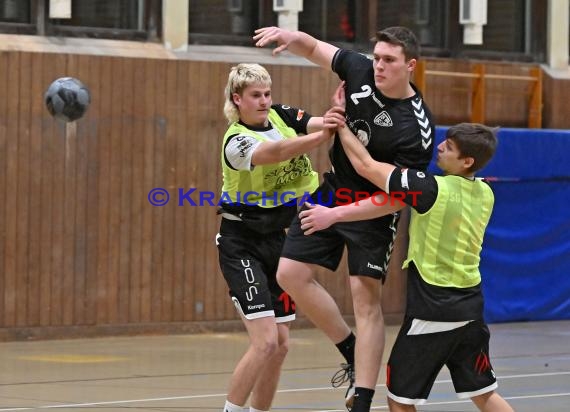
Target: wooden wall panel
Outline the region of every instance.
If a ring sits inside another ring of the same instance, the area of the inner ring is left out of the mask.
[[[93,120],[101,118],[103,99],[101,98],[103,65],[102,59],[92,59],[88,56],[83,56],[83,64],[88,68],[85,81],[91,93],[91,103],[89,109],[90,121],[81,122],[81,129],[85,134],[84,152],[82,157],[86,163],[86,175],[84,181],[86,194],[84,199],[86,204],[77,206],[85,209],[85,226],[86,234],[84,247],[85,251],[85,268],[84,293],[85,299],[83,303],[84,317],[84,324],[92,325],[97,323],[99,305],[98,298],[99,293],[98,286],[99,279],[98,272],[100,232],[98,218],[102,205],[98,202],[101,166],[99,157],[101,140],[100,135],[101,125]]]
[[[6,198],[4,203],[6,220],[3,232],[5,237],[4,262],[4,326],[13,327],[17,326],[16,320],[18,289],[17,278],[26,275],[18,273],[17,260],[17,247],[18,173],[18,153],[19,137],[18,124],[21,107],[19,103],[20,97],[19,78],[21,53],[9,53],[7,61],[7,74],[6,93],[2,93],[9,102],[6,113],[6,133],[7,137],[5,163],[6,172],[5,187]]]
[[[198,136],[199,132],[192,127],[196,122],[199,117],[196,109],[199,104],[196,91],[199,86],[200,81],[198,67],[196,63],[184,65],[185,70],[182,74],[187,80],[187,86],[186,91],[183,95],[184,99],[180,103],[186,106],[187,113],[185,130],[183,132],[185,152],[183,161],[186,175],[180,178],[181,186],[185,188],[198,187],[197,177],[198,163],[193,161],[187,157],[186,153],[195,151],[195,144],[190,135]],[[197,303],[200,296],[199,292],[201,285],[199,276],[184,276],[183,288],[184,292],[184,302],[183,306],[184,320],[190,320],[197,319],[197,314],[199,307]],[[183,253],[181,257],[185,273],[195,273],[195,251],[199,242],[194,236],[184,236]],[[178,228],[185,233],[192,233],[195,231],[198,214],[198,209],[193,207],[184,208],[184,218]]]
[[[222,137],[227,125],[222,113],[223,91],[231,63],[40,53],[0,52],[0,138],[0,339],[77,336],[165,331],[171,332],[226,327],[238,319],[219,269],[215,239],[219,223],[215,206],[179,204],[179,191],[195,190],[192,199],[199,203],[198,191],[219,193],[221,186],[220,154]],[[303,108],[318,117],[328,109],[331,95],[339,80],[330,72],[314,66],[288,66],[266,65],[273,77],[273,101]],[[52,80],[62,76],[76,76],[89,86],[93,100],[86,116],[75,124],[66,125],[54,120],[44,107],[43,93]],[[425,99],[441,125],[469,120],[472,86],[470,79],[427,77]],[[505,126],[524,126],[528,109],[525,86],[519,82],[489,84],[486,114],[490,123]],[[404,219],[383,297],[386,314],[400,317],[404,309],[405,275],[399,268],[405,252],[407,223]],[[545,126],[568,127],[562,108],[570,96],[570,84],[545,79]],[[316,278],[328,289],[348,317],[353,313],[344,259],[337,274],[321,269]],[[471,62],[434,59],[427,61],[429,70],[470,71]],[[171,197],[169,203],[162,207],[152,206],[147,199],[150,189],[165,188]],[[321,174],[330,168],[326,146],[310,152],[315,167]],[[489,73],[525,73],[526,66],[493,64],[485,67]]]
[[[514,127],[527,127],[527,121],[529,114],[529,104],[533,82],[522,79],[530,75],[529,69],[534,66],[530,65],[504,63],[489,65],[486,69],[487,74],[507,75],[508,76],[519,77],[519,79],[486,79],[486,123],[491,126]]]
[[[31,112],[30,123],[30,170],[31,174],[29,191],[30,195],[29,205],[30,209],[29,232],[36,234],[29,237],[28,266],[28,325],[39,326],[41,317],[41,275],[42,271],[41,260],[41,237],[39,233],[41,226],[41,215],[42,201],[41,196],[42,184],[42,114],[45,109],[43,103],[43,96],[45,89],[45,85],[42,80],[42,76],[33,73],[30,84],[32,97],[30,103]],[[32,54],[30,64],[41,73],[43,69],[44,54]]]
[[[156,119],[155,82],[157,75],[158,61],[151,59],[138,63],[144,67],[144,82],[137,86],[143,89],[144,97],[140,102],[143,106],[140,120],[143,125],[143,133],[140,137],[143,148],[142,158],[143,170],[143,179],[137,182],[141,187],[144,198],[141,207],[142,215],[141,246],[141,301],[140,305],[141,315],[141,322],[149,323],[153,320],[152,313],[155,306],[153,302],[153,258],[153,209],[148,207],[147,194],[153,186],[154,174],[154,126]]]
[[[112,295],[109,291],[109,281],[108,277],[110,272],[109,259],[109,246],[110,228],[109,219],[110,211],[109,180],[110,168],[109,161],[111,149],[111,135],[113,131],[110,120],[113,111],[112,80],[113,74],[111,65],[113,58],[104,56],[101,60],[101,64],[97,90],[91,89],[91,100],[96,107],[90,107],[87,117],[99,115],[97,139],[98,143],[97,160],[97,186],[92,188],[98,192],[95,202],[98,206],[97,211],[97,263],[96,277],[97,281],[96,294],[96,324],[104,324],[109,323],[109,313],[108,302],[112,299]],[[98,107],[98,112],[94,110]]]
[[[472,92],[471,79],[467,78],[463,78],[442,76],[426,76],[426,90],[422,91],[424,95],[424,100],[435,116],[437,123],[443,125],[455,124],[468,119],[471,111],[471,96]],[[439,60],[435,59],[427,62],[427,67],[429,70],[446,72],[470,72],[470,67],[468,63],[459,61],[455,62],[447,60]]]
[[[143,182],[144,176],[144,147],[145,89],[145,63],[139,60],[134,60],[131,75],[130,91],[131,95],[130,114],[132,125],[130,136],[131,154],[130,164],[131,170],[131,178],[129,190],[131,194],[131,228],[129,232],[130,241],[127,246],[131,258],[127,261],[129,277],[128,285],[129,295],[128,307],[129,321],[135,323],[141,322],[142,317],[141,308],[143,270],[142,265],[142,256],[143,208],[146,207]]]
[[[183,232],[185,213],[189,211],[182,207],[177,207],[175,211],[174,220],[174,250],[177,250],[176,245],[179,245],[181,253],[173,257],[173,299],[174,303],[172,320],[176,321],[184,321],[184,275],[186,272],[184,265],[184,255],[186,254],[184,230]],[[188,75],[186,69],[187,64],[181,62],[177,62],[175,75],[176,87],[175,107],[177,123],[176,131],[186,130],[188,125],[186,118],[186,95],[191,92],[188,88]],[[174,154],[175,170],[174,180],[177,187],[185,187],[185,182],[187,174],[187,159],[186,155],[188,148],[188,136],[186,135],[178,139],[176,150]]]
[[[570,129],[570,116],[568,115],[567,102],[570,101],[570,78],[563,78],[561,79],[553,77],[547,73],[544,73],[544,88],[543,93],[545,97],[543,100],[543,127],[562,129]]]
[[[529,103],[533,82],[521,79],[529,76],[529,70],[535,65],[488,62],[488,63],[469,61],[442,59],[427,59],[426,90],[423,90],[425,100],[436,117],[436,122],[441,125],[450,125],[469,120],[473,110],[472,97],[475,91],[473,79],[466,77],[454,77],[453,74],[471,73],[476,64],[484,64],[485,73],[489,75],[502,75],[519,77],[519,79],[485,78],[485,123],[492,126],[513,127],[527,127],[529,114]],[[450,76],[430,74],[428,72],[449,72]]]
[[[118,213],[119,221],[117,234],[119,250],[118,267],[118,301],[119,323],[124,324],[131,321],[130,300],[136,297],[136,292],[131,287],[131,280],[138,275],[130,271],[130,263],[133,258],[131,251],[133,238],[132,237],[134,200],[132,194],[133,187],[136,183],[132,179],[133,169],[132,165],[134,148],[135,147],[133,132],[135,121],[133,114],[134,98],[134,68],[137,62],[133,59],[124,59],[121,63],[121,70],[118,74],[120,79],[119,88],[122,92],[120,100],[121,126],[120,133],[120,146],[119,151],[121,155],[117,164],[116,174],[120,179],[118,194],[120,201],[117,202],[119,207]]]
[[[29,201],[31,195],[29,182],[31,173],[30,168],[30,131],[31,119],[30,108],[32,96],[29,90],[31,83],[31,55],[25,53],[20,55],[19,66],[20,64],[19,82],[15,81],[19,90],[18,103],[19,107],[17,119],[13,118],[18,130],[19,138],[17,142],[18,148],[16,167],[17,190],[14,194],[16,198],[15,218],[16,222],[16,283],[15,306],[16,312],[15,317],[16,325],[20,327],[26,325],[28,321],[28,301],[29,263],[28,259],[29,219],[30,214]]]
[[[7,276],[6,273],[6,237],[7,205],[6,201],[8,196],[7,189],[7,151],[9,138],[7,133],[7,129],[9,120],[8,115],[8,95],[5,93],[4,98],[0,99],[0,325],[6,325],[6,294],[10,292],[6,280]],[[0,52],[0,90],[7,91],[9,79],[8,72],[8,61],[10,53],[4,52]]]

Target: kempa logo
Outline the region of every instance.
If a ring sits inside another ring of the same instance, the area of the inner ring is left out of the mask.
[[[256,305],[248,305],[248,310],[260,309],[265,308],[265,304],[260,304]]]
[[[371,264],[370,262],[367,262],[367,267],[378,271],[382,271],[383,270],[380,266]]]

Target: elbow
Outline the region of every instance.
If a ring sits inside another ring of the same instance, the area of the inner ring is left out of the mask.
[[[353,165],[355,169],[356,172],[361,176],[368,179],[372,174],[373,170],[372,165],[368,162],[364,161],[360,161]]]
[[[353,163],[353,166],[358,175],[363,176],[364,178],[365,172],[365,168],[364,168],[362,163]]]

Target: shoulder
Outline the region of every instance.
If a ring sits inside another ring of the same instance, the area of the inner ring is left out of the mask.
[[[251,170],[251,161],[253,153],[261,142],[252,134],[248,134],[247,129],[243,132],[228,136],[223,148],[223,161],[225,165],[234,170]]]
[[[294,118],[300,120],[303,116],[308,115],[304,109],[299,108],[283,104],[275,104],[271,106],[271,112],[269,113],[273,112],[273,114],[278,116],[282,119],[286,120],[287,119]]]
[[[245,125],[239,122],[234,122],[229,126],[224,135],[224,145],[227,145],[230,141],[234,140],[238,137],[248,136],[253,137],[255,136],[255,132],[249,128]]]
[[[362,53],[347,49],[339,49],[335,55],[335,59],[347,59],[351,60],[356,61],[370,62],[372,60],[368,56]]]
[[[332,70],[338,74],[343,79],[356,70],[372,70],[372,62],[370,58],[363,54],[353,51],[345,49],[339,49],[335,55],[332,62]]]
[[[307,133],[307,125],[312,116],[303,109],[280,104],[271,106],[270,116],[270,120],[274,121],[277,117],[285,125],[294,129],[298,133]]]
[[[494,197],[494,194],[490,181],[484,178],[477,178],[475,179],[481,187],[483,191],[487,193],[489,196]]]
[[[240,132],[228,136],[224,144],[224,151],[228,154],[235,152],[242,154],[250,150],[260,142],[254,135],[246,132]]]

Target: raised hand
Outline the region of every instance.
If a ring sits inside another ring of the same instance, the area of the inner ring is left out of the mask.
[[[281,52],[287,49],[292,41],[295,39],[295,33],[281,28],[272,26],[273,27],[266,27],[255,30],[255,34],[252,39],[257,42],[254,44],[258,47],[264,47],[272,43],[277,43],[277,47],[272,51],[273,55],[279,54]]]

